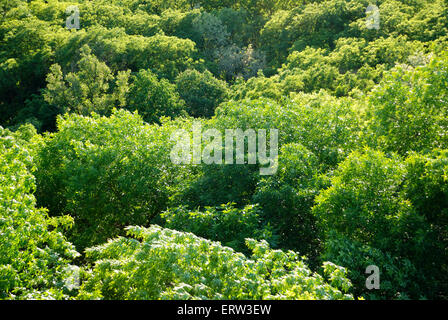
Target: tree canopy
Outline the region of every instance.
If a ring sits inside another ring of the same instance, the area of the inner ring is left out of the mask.
[[[446,0],[378,0],[373,4],[366,0],[69,0],[9,0],[0,2],[0,299],[448,299],[448,9]],[[179,138],[195,161],[176,163],[171,158]],[[366,268],[376,266],[380,273],[380,288],[366,287]],[[276,172],[260,174],[266,163],[249,160],[265,158],[269,155]],[[197,161],[207,150],[218,160],[212,163]],[[228,130],[236,134],[226,141]]]

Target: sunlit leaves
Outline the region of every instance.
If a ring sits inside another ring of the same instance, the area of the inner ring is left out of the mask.
[[[67,241],[60,231],[71,226],[74,221],[69,217],[62,217],[58,219],[49,219],[46,209],[38,208],[33,194],[35,187],[35,180],[30,171],[33,159],[26,147],[29,143],[21,139],[30,135],[26,134],[26,128],[14,135],[0,127],[0,232],[1,236],[0,247],[0,299],[57,299],[66,298],[71,291],[64,287],[63,281],[66,275],[64,269],[72,259],[79,255],[71,244]]]
[[[93,269],[80,291],[79,299],[99,298],[104,299],[352,299],[350,295],[343,293],[350,288],[350,284],[345,275],[345,270],[330,263],[325,264],[325,277],[314,273],[301,261],[297,254],[291,251],[272,250],[265,241],[258,242],[252,239],[247,239],[247,245],[254,254],[249,258],[217,243],[193,235],[152,225],[148,228],[136,227],[127,227],[128,234],[140,241],[127,238],[117,238],[97,247],[89,248],[86,253],[94,262]]]

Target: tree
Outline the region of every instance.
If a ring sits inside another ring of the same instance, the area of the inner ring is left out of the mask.
[[[92,271],[80,289],[78,299],[235,299],[352,299],[351,295],[345,293],[351,285],[345,276],[345,269],[328,262],[323,265],[324,276],[313,274],[295,252],[290,251],[272,250],[265,241],[258,242],[248,238],[246,242],[253,254],[250,259],[220,244],[193,235],[152,225],[148,228],[134,226],[126,228],[130,238],[116,238],[103,245],[87,249],[87,255],[94,264]]]
[[[448,186],[447,182],[448,162],[448,150],[434,150],[429,155],[424,155],[413,153],[406,159],[405,163],[407,171],[405,179],[404,194],[412,203],[419,215],[423,216],[426,222],[424,226],[426,228],[420,250],[415,255],[413,260],[420,269],[425,271],[427,284],[426,289],[429,295],[443,298],[447,289],[446,275],[448,256],[447,250],[448,246]]]
[[[33,141],[36,131],[31,125],[21,127],[15,134],[0,127],[0,199],[0,231],[2,238],[0,245],[0,299],[67,299],[72,293],[66,278],[73,276],[70,271],[70,262],[79,255],[74,246],[68,242],[62,232],[71,226],[73,220],[68,216],[63,216],[56,218],[50,218],[46,209],[38,208],[33,194],[36,186],[34,177],[31,170],[33,166],[32,149]]]
[[[384,150],[397,152],[403,155],[410,151],[427,152],[434,148],[448,148],[448,141],[445,133],[448,126],[448,109],[445,101],[447,97],[447,87],[448,79],[446,71],[448,66],[448,54],[444,53],[438,57],[434,57],[428,65],[407,70],[402,66],[391,72],[377,89],[371,95],[368,117],[371,131],[374,136],[378,146]]]
[[[146,122],[159,122],[160,117],[165,116],[174,117],[182,115],[186,115],[185,108],[185,102],[180,98],[175,85],[164,79],[158,80],[156,76],[149,70],[140,70],[137,74],[132,76],[132,83],[129,91],[127,107],[131,112],[137,110]]]
[[[347,266],[354,259],[361,261],[368,261],[370,252],[377,251],[372,255],[380,267],[381,263],[383,272],[395,285],[383,287],[377,294],[384,298],[391,298],[400,293],[413,298],[419,298],[427,294],[434,294],[426,283],[431,277],[419,262],[425,254],[425,239],[428,239],[429,224],[424,215],[417,211],[412,202],[402,192],[406,170],[401,159],[396,156],[388,157],[381,152],[367,149],[362,152],[355,151],[345,160],[341,163],[331,179],[331,186],[319,194],[316,199],[316,204],[313,210],[325,234],[327,250],[325,257]],[[339,254],[339,250],[346,250],[353,251],[354,257]],[[364,270],[352,270],[354,278],[361,279],[360,275]],[[363,292],[364,283],[357,282],[357,292]],[[395,282],[394,277],[395,272],[399,272],[399,282]],[[394,266],[386,270],[386,264]],[[354,250],[349,249],[352,245]]]
[[[180,169],[172,164],[169,157],[170,151],[174,143],[170,141],[171,131],[178,128],[176,124],[163,126],[145,124],[140,116],[132,114],[125,110],[117,110],[109,117],[101,117],[96,114],[88,117],[72,114],[58,118],[58,131],[52,135],[47,137],[44,145],[39,149],[36,165],[38,169],[36,176],[38,188],[37,193],[39,204],[47,207],[55,217],[67,212],[76,220],[73,229],[68,233],[69,237],[77,247],[82,249],[88,246],[100,243],[120,233],[124,226],[130,224],[145,225],[166,207],[172,186]]]
[[[181,97],[186,103],[188,108],[187,110],[189,114],[195,117],[209,117],[213,115],[215,109],[221,102],[225,101],[228,96],[229,91],[226,83],[213,77],[213,76],[209,71],[201,72],[194,70],[187,70],[179,75],[176,80],[177,89]]]
[[[204,49],[207,52],[219,47],[225,46],[228,41],[229,34],[226,29],[226,28],[217,17],[212,14],[204,12],[199,15],[193,19],[192,24],[195,31],[200,35],[201,39],[200,47]]]
[[[292,143],[283,146],[279,153],[279,167],[276,175],[260,179],[253,197],[253,202],[260,204],[262,218],[271,225],[279,236],[276,244],[281,248],[294,250],[315,260],[319,253],[319,239],[316,222],[311,212],[315,197],[323,186],[324,179],[320,177],[320,167],[317,157],[300,144]]]
[[[126,72],[119,72],[115,77],[104,62],[100,62],[91,52],[91,49],[86,45],[81,48],[81,57],[77,65],[78,69],[77,72],[70,72],[64,76],[59,65],[55,64],[50,68],[51,72],[47,76],[47,86],[43,93],[45,100],[50,104],[58,107],[60,113],[73,112],[84,115],[94,112],[101,114],[110,114],[111,110],[116,106],[123,107],[126,103],[124,95],[128,89],[127,84],[128,78],[130,71]]]
[[[251,238],[259,240],[265,239],[271,244],[276,241],[276,236],[272,234],[272,228],[268,225],[264,225],[261,217],[261,213],[257,205],[248,205],[240,209],[236,208],[234,203],[228,203],[220,206],[212,207],[205,207],[204,211],[194,210],[189,210],[184,206],[169,209],[160,215],[165,222],[164,227],[186,232],[191,232],[198,236],[215,241],[220,241],[222,245],[231,247],[237,251],[247,253],[247,247],[245,243],[245,238]]]

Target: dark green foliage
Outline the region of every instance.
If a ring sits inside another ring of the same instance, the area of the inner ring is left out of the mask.
[[[216,107],[228,97],[228,89],[226,83],[213,77],[213,75],[208,71],[201,73],[195,70],[187,70],[179,75],[176,80],[177,89],[181,97],[187,104],[187,110],[190,115],[196,117],[211,117],[214,113]]]
[[[233,203],[228,204],[224,204],[219,207],[205,207],[205,211],[191,211],[184,207],[173,208],[165,212],[161,215],[165,222],[164,226],[168,228],[187,232],[191,232],[198,236],[208,239],[221,242],[222,245],[231,247],[237,251],[246,252],[247,248],[245,242],[245,238],[264,239],[271,243],[275,243],[276,237],[272,233],[271,227],[262,225],[259,207],[252,205],[245,206],[242,210],[235,208]]]
[[[448,175],[448,150],[442,150],[440,151],[433,151],[432,154],[425,156],[423,155],[413,154],[406,159],[407,172],[404,190],[406,197],[411,200],[417,212],[424,217],[426,223],[425,238],[420,244],[419,254],[415,259],[415,263],[423,269],[430,276],[428,280],[431,284],[432,290],[437,294],[446,297],[448,278],[447,273],[448,267],[447,263],[448,259]]]
[[[391,255],[390,253],[384,252],[374,247],[351,240],[343,236],[333,233],[325,244],[325,250],[322,259],[328,259],[340,265],[350,266],[348,269],[348,277],[353,283],[353,291],[356,296],[363,296],[368,299],[397,299],[426,298],[418,284],[419,279],[423,279],[409,259]],[[366,279],[369,274],[365,274],[366,268],[371,265],[377,265],[380,269],[380,290],[368,290],[366,287]]]
[[[331,180],[332,186],[318,196],[313,212],[317,217],[320,225],[326,234],[327,240],[325,258],[347,267],[355,261],[369,261],[369,251],[377,252],[371,255],[383,263],[379,264],[384,272],[385,278],[393,283],[384,287],[385,292],[378,292],[376,297],[392,298],[397,296],[416,298],[426,297],[431,298],[440,295],[446,282],[446,236],[446,209],[445,205],[446,191],[442,185],[446,185],[446,180],[439,170],[446,171],[446,152],[442,152],[434,158],[426,158],[422,156],[412,156],[404,162],[397,157],[388,158],[383,153],[367,149],[362,153],[354,152],[340,165]],[[360,281],[363,271],[360,264],[357,270],[351,269],[351,277],[358,291],[367,294],[363,289],[364,283]],[[339,252],[343,250],[353,251],[354,257],[350,258]],[[433,208],[429,205],[431,197],[437,197],[436,204]],[[425,179],[431,179],[423,186],[419,182]],[[422,199],[428,200],[427,204],[422,208]],[[417,190],[419,183],[422,189]],[[348,249],[352,246],[357,249]]]
[[[279,247],[295,250],[312,258],[316,258],[319,252],[319,245],[317,228],[315,218],[310,214],[314,199],[323,183],[322,179],[319,175],[319,166],[317,157],[301,145],[292,143],[284,145],[281,149],[279,159],[279,167],[276,174],[260,180],[252,202],[260,204],[263,218],[271,224],[279,237],[278,243]]]
[[[58,41],[49,24],[32,17],[21,20],[7,20],[0,25],[0,124],[5,125],[9,125],[20,110],[24,106],[24,102],[33,94],[38,93],[38,89],[45,85],[45,78],[51,63],[52,56],[54,53],[51,49],[51,45]]]
[[[259,170],[257,165],[243,165],[202,165],[199,169],[198,174],[188,180],[187,186],[180,190],[180,194],[176,202],[185,203],[190,207],[205,206],[211,206],[217,203],[235,202],[239,206],[250,203],[251,198],[255,189],[257,181],[259,178]]]

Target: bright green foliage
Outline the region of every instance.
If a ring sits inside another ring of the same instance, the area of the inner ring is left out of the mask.
[[[408,2],[386,0],[379,3],[381,21],[379,30],[365,28],[367,0],[305,1],[296,2],[271,0],[255,1],[208,1],[195,9],[195,2],[187,1],[136,0],[52,1],[35,0],[27,2],[8,0],[0,8],[0,122],[5,125],[16,125],[26,121],[34,123],[43,129],[54,130],[54,118],[57,113],[32,95],[41,95],[50,66],[56,63],[60,65],[64,75],[70,73],[79,60],[79,51],[86,43],[98,59],[106,63],[113,74],[130,70],[137,72],[141,69],[149,69],[159,77],[173,81],[179,73],[191,68],[207,68],[218,78],[222,77],[231,83],[239,77],[253,78],[261,68],[268,77],[270,85],[263,85],[264,78],[248,82],[248,92],[241,97],[253,98],[263,96],[273,98],[301,91],[314,92],[323,88],[338,96],[356,96],[360,91],[366,92],[379,82],[384,71],[399,63],[407,63],[413,56],[446,47],[447,9],[443,0]],[[81,15],[81,29],[74,32],[65,29],[66,9],[68,5],[78,5]],[[321,53],[315,63],[291,67],[291,60],[304,55],[314,56],[313,50]],[[253,85],[264,87],[269,95],[253,93]]]
[[[300,94],[295,96],[293,101],[287,100],[280,104],[267,99],[232,101],[221,105],[217,110],[213,125],[220,128],[240,128],[244,130],[248,128],[259,129],[279,129],[279,145],[288,143],[300,143],[317,156],[320,163],[329,166],[333,166],[346,157],[351,150],[355,147],[358,140],[359,124],[359,117],[356,111],[356,105],[350,105],[351,100],[338,100],[331,96],[322,92],[318,94]]]
[[[280,10],[273,14],[263,28],[261,32],[261,39],[262,45],[268,54],[268,60],[275,66],[280,66],[286,57],[289,49],[294,45],[294,49],[299,51],[304,49],[307,45],[311,46],[328,47],[348,26],[351,21],[365,17],[363,12],[368,5],[368,1],[349,1],[340,0],[336,1],[323,1],[319,3],[314,2],[304,6],[299,6],[292,10],[288,11]]]
[[[70,217],[49,218],[45,209],[36,207],[36,201],[33,193],[35,189],[35,180],[31,172],[33,167],[31,154],[26,148],[31,142],[22,139],[30,139],[30,131],[24,127],[14,134],[0,127],[0,232],[1,236],[0,247],[0,299],[65,299],[70,292],[65,283],[65,278],[69,276],[69,262],[79,254],[75,250],[74,246],[67,242],[61,231],[71,225],[73,221]]]
[[[151,70],[161,77],[165,77],[170,80],[173,81],[178,74],[195,65],[193,57],[196,51],[195,44],[191,40],[185,39],[179,39],[175,37],[170,37],[162,35],[156,35],[147,39],[135,39],[141,41],[132,42],[129,44],[130,48],[129,49],[131,56],[135,52],[139,55],[130,60],[135,61],[135,65],[139,68],[151,68]]]
[[[119,2],[115,3],[111,3],[110,1],[104,1],[100,6],[96,3],[89,1],[84,1],[78,5],[81,16],[81,24],[82,28],[87,28],[91,26],[100,25],[111,29],[119,27],[124,29],[127,34],[136,35],[142,35],[147,37],[155,35],[160,29],[158,25],[160,18],[156,15],[150,14],[143,7],[141,11],[136,8],[141,1],[137,1],[132,5],[129,6]],[[64,6],[62,11],[64,11],[66,6]]]
[[[235,82],[235,83],[231,88],[231,97],[235,100],[240,100],[245,98],[253,100],[258,99],[262,97],[278,101],[282,99],[283,90],[280,84],[277,80],[279,76],[268,77],[270,78],[265,77],[262,72],[259,72],[257,77],[253,77],[244,82],[241,78]]]
[[[370,126],[379,147],[389,151],[394,151],[404,155],[409,151],[426,152],[434,148],[448,148],[448,140],[447,136],[448,126],[447,90],[448,82],[448,54],[446,53],[438,57],[434,57],[426,66],[407,69],[400,67],[389,74],[379,87],[372,93],[370,104]]]
[[[255,84],[257,88],[255,94],[273,98],[272,91],[276,88],[281,92],[276,96],[287,96],[297,92],[314,92],[325,89],[337,96],[355,95],[360,91],[366,92],[374,87],[375,83],[379,82],[384,71],[391,68],[397,63],[408,63],[412,65],[420,65],[424,63],[425,58],[423,54],[425,50],[423,44],[417,41],[408,41],[406,37],[402,36],[395,38],[380,38],[368,43],[364,39],[352,38],[339,38],[335,43],[335,47],[332,51],[320,48],[307,47],[299,51],[292,51],[276,75],[269,78],[266,92],[258,87],[262,81],[267,82],[262,76],[252,79],[246,83],[237,85],[239,91],[236,97],[253,97],[252,91]]]
[[[236,251],[244,252],[248,250],[245,244],[245,238],[264,239],[271,243],[275,242],[275,237],[272,233],[271,227],[262,225],[259,208],[255,205],[248,205],[241,209],[235,208],[234,204],[230,203],[215,207],[206,207],[204,211],[197,210],[193,211],[189,210],[185,207],[172,208],[162,213],[161,217],[165,220],[164,227],[181,231],[190,232],[198,236],[208,239],[221,242],[225,246],[233,247]]]
[[[360,39],[372,40],[390,37],[397,38],[404,36],[411,40],[430,41],[443,36],[443,31],[446,27],[446,15],[444,16],[444,5],[442,0],[434,1],[423,1],[408,3],[392,0],[388,0],[377,3],[380,13],[380,29],[366,29],[366,9],[369,4],[376,4],[365,0],[359,0],[351,1],[340,0],[336,1],[319,1],[296,7],[292,10],[277,10],[266,23],[261,31],[260,39],[261,45],[268,55],[268,60],[272,66],[280,67],[290,52],[301,51],[308,46],[316,48],[333,49],[337,41],[342,38],[355,36]],[[397,53],[403,52],[401,47]]]
[[[208,165],[202,164],[195,167],[197,174],[188,177],[179,191],[174,202],[176,206],[184,204],[191,208],[214,206],[218,203],[234,202],[240,207],[261,201],[266,208],[264,218],[274,227],[280,228],[285,238],[278,240],[288,248],[299,250],[303,254],[317,251],[313,244],[316,237],[310,212],[314,197],[322,187],[318,175],[337,165],[356,145],[358,130],[358,117],[350,106],[344,103],[335,106],[336,99],[324,94],[319,95],[303,95],[297,98],[297,102],[288,101],[281,105],[269,100],[260,100],[223,103],[217,110],[216,115],[204,124],[204,128],[214,128],[220,130],[224,135],[225,129],[238,128],[242,130],[251,129],[266,129],[268,133],[273,129],[278,129],[280,151],[279,155],[282,168],[272,177],[261,180],[258,165],[251,164],[241,165]],[[295,232],[299,229],[303,231],[296,236]],[[300,237],[305,237],[307,241],[301,242]],[[297,146],[287,144],[302,144]],[[280,222],[283,216],[286,220]]]
[[[188,109],[187,108],[189,114],[196,117],[211,117],[213,114],[216,107],[227,98],[228,94],[227,84],[223,81],[217,79],[208,71],[201,73],[195,70],[187,70],[179,75],[176,80],[177,89],[182,99],[186,102]]]
[[[447,86],[448,1],[288,0],[4,0],[0,2],[0,125],[9,128],[0,137],[0,233],[8,235],[0,244],[0,298],[68,298],[74,296],[71,270],[79,268],[86,281],[79,298],[346,298],[333,284],[349,289],[342,269],[331,264],[324,265],[334,273],[328,281],[315,274],[324,260],[346,268],[352,284],[349,294],[371,299],[448,298],[448,273]],[[279,130],[278,170],[271,176],[260,175],[260,164],[174,164],[170,158],[175,130],[183,128],[182,138],[190,136],[194,123],[224,134],[226,129],[254,129]],[[381,290],[367,290],[365,269],[370,263],[379,266]],[[67,6],[76,5],[80,12],[80,30],[66,29]],[[130,228],[131,236],[141,240],[118,238],[100,246],[111,237],[124,236],[124,226],[137,225],[144,228],[155,222],[178,230]],[[89,251],[90,263],[83,255],[72,267],[69,260],[76,255],[64,235],[81,251],[92,245],[101,245]],[[368,5],[379,6],[379,28],[366,23]],[[251,259],[222,246],[230,246],[243,254],[256,251]],[[75,226],[65,231],[54,226],[67,227],[72,218]],[[309,270],[296,256],[306,257]],[[257,239],[246,248],[245,238]]]
[[[78,70],[75,74],[71,72],[64,76],[59,65],[55,64],[50,68],[51,72],[47,77],[47,87],[44,91],[44,98],[48,103],[57,107],[60,113],[72,112],[84,115],[89,115],[92,111],[101,114],[110,114],[111,110],[116,106],[125,106],[125,95],[128,89],[128,80],[129,72],[119,72],[115,78],[105,63],[99,61],[95,56],[91,54],[91,49],[86,45],[81,48],[81,58],[78,63]]]
[[[136,75],[132,76],[132,84],[129,90],[127,108],[132,111],[137,110],[146,122],[158,122],[161,116],[165,116],[174,117],[182,115],[186,115],[184,101],[180,99],[179,95],[176,90],[176,86],[165,79],[158,80],[156,76],[149,70],[141,70]]]
[[[138,239],[126,238],[118,238],[100,246],[87,249],[87,256],[95,262],[93,269],[82,286],[78,298],[85,299],[99,298],[104,299],[351,299],[350,295],[343,293],[350,288],[350,283],[345,276],[345,269],[330,263],[324,264],[325,277],[312,272],[294,251],[271,250],[265,241],[258,242],[252,239],[246,241],[253,254],[250,259],[241,254],[219,244],[190,234],[164,228],[154,225],[148,228],[136,227],[127,227],[128,234]]]
[[[331,180],[331,187],[322,192],[317,199],[317,205],[313,210],[326,230],[335,230],[342,234],[347,236],[354,240],[375,245],[381,247],[389,245],[394,241],[393,235],[397,233],[400,221],[413,214],[412,206],[409,202],[396,196],[399,190],[405,171],[404,167],[397,158],[388,158],[382,153],[367,149],[364,153],[354,152],[343,162],[339,166]]]
[[[152,36],[147,37],[140,35],[129,35],[121,28],[107,29],[101,26],[93,26],[87,29],[82,29],[75,33],[69,35],[56,52],[58,59],[63,69],[72,67],[71,65],[77,57],[76,50],[86,44],[92,49],[92,53],[102,61],[106,61],[113,71],[123,71],[129,69],[135,72],[141,69],[149,69],[159,76],[166,78],[172,81],[181,72],[198,64],[195,60],[196,48],[194,42],[188,39],[182,39],[172,36],[166,36],[160,33]]]
[[[287,57],[287,64],[282,67],[279,72],[279,80],[284,89],[285,93],[302,91],[311,92],[326,89],[338,96],[350,95],[359,90],[366,92],[373,87],[379,81],[384,70],[390,69],[397,63],[408,63],[412,56],[424,52],[424,45],[417,41],[407,41],[406,37],[382,38],[369,42],[355,38],[340,38],[336,41],[334,50],[329,54],[327,50],[308,48],[301,51],[294,51]]]
[[[139,116],[120,109],[108,118],[93,114],[93,118],[71,115],[58,119],[58,132],[47,137],[46,143],[40,151],[37,164],[38,196],[41,204],[47,207],[54,216],[64,213],[72,215],[76,223],[70,233],[72,241],[81,248],[103,241],[117,234],[126,225],[132,223],[145,225],[151,218],[164,209],[168,196],[168,188],[175,175],[175,169],[171,163],[169,156],[172,145],[170,138],[171,131],[170,126],[146,125]]]

